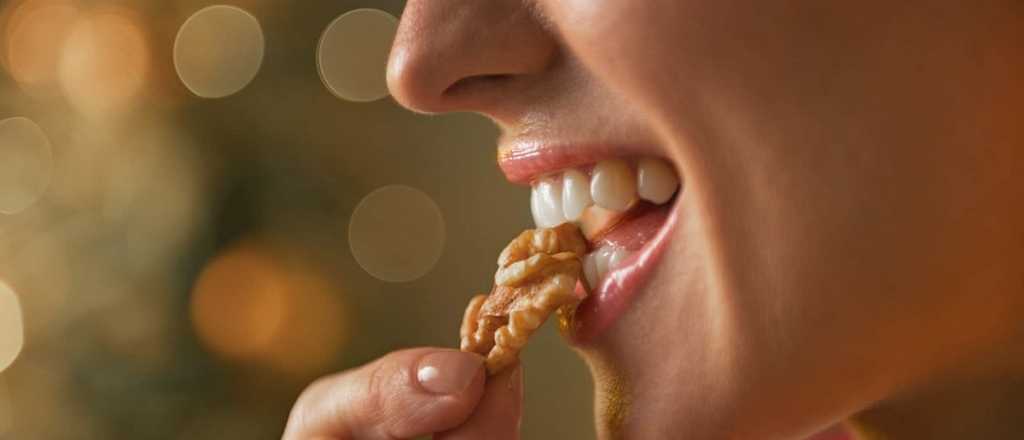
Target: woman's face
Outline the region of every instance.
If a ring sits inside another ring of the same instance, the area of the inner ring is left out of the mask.
[[[602,433],[664,439],[684,428],[695,438],[770,438],[803,435],[911,387],[922,386],[965,365],[988,361],[1013,336],[1020,303],[1002,287],[1021,284],[1012,261],[1024,261],[1022,237],[1003,233],[1024,224],[1022,191],[1013,191],[1024,155],[1010,146],[1023,140],[1011,103],[1024,101],[1020,84],[1021,6],[1012,1],[870,1],[500,0],[409,0],[389,66],[389,83],[395,98],[411,109],[426,112],[475,111],[493,119],[502,129],[498,161],[512,181],[549,185],[536,191],[533,207],[541,223],[552,221],[543,200],[559,197],[562,171],[575,168],[590,178],[591,197],[602,207],[643,191],[615,180],[638,172],[640,159],[663,158],[683,182],[675,199],[651,203],[618,223],[630,235],[617,242],[631,257],[611,264],[580,311],[576,340],[595,375]],[[592,165],[621,158],[630,169],[606,171],[601,179]],[[594,247],[616,245],[595,233]]]

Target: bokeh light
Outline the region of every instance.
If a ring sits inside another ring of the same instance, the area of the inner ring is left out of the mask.
[[[67,97],[77,109],[90,116],[106,116],[116,111],[124,110],[139,93],[146,81],[150,66],[150,55],[146,37],[138,23],[138,17],[128,10],[110,9],[86,14],[77,20],[68,35],[59,62],[59,77],[61,85]]]
[[[290,289],[288,313],[263,358],[264,362],[277,370],[298,377],[323,374],[333,363],[348,341],[353,323],[340,293],[325,279],[316,272],[293,266],[288,268],[288,278]]]
[[[263,60],[265,45],[263,31],[257,19],[246,11],[234,6],[216,5],[200,10],[187,19],[178,31],[174,46],[174,63],[178,76],[187,88],[197,96],[207,98],[221,98],[237,93],[247,86],[257,75]]]
[[[354,257],[360,266],[375,278],[390,282],[408,282],[421,278],[433,268],[442,254],[445,242],[445,222],[440,209],[431,197],[418,189],[402,185],[391,185],[377,189],[362,199],[352,214],[349,227],[349,243]]]
[[[385,65],[397,21],[384,11],[364,10],[337,18],[357,6],[334,2],[41,0],[0,1],[0,151],[0,276],[6,284],[2,299],[17,298],[21,333],[7,330],[15,321],[0,313],[0,339],[21,335],[20,354],[0,375],[0,439],[110,439],[165,438],[199,440],[278,437],[295,398],[314,378],[358,366],[395,349],[413,346],[452,346],[465,297],[490,282],[495,254],[529,219],[520,202],[523,189],[506,184],[493,164],[493,152],[478,146],[493,142],[494,127],[482,118],[465,115],[423,118],[386,100]],[[549,330],[525,356],[556,367],[538,369],[526,406],[525,438],[591,438],[588,376],[554,332]],[[365,3],[397,15],[404,1]],[[411,183],[414,188],[402,187],[370,191],[395,182]],[[384,97],[375,104],[349,104]]]
[[[41,128],[31,120],[23,117],[14,117],[0,121],[0,214],[14,214],[24,210],[36,202],[44,192],[50,181],[53,167],[50,141]]]
[[[58,0],[30,0],[19,3],[10,2],[4,36],[3,61],[13,79],[24,86],[48,86],[56,83],[58,62],[68,34],[79,12],[78,8],[70,1]]]
[[[317,372],[334,360],[347,338],[349,324],[340,295],[330,284],[315,272],[275,252],[272,248],[253,241],[236,245],[213,260],[203,271],[194,288],[191,303],[191,315],[195,330],[205,347],[216,354],[233,360],[263,365],[288,373],[303,375]]]
[[[273,259],[254,247],[240,247],[220,256],[205,268],[195,287],[191,303],[192,320],[198,335],[205,346],[214,352],[231,358],[248,359],[256,358],[268,348],[287,315],[289,306],[287,281]]]
[[[397,31],[398,20],[387,12],[375,9],[365,8],[350,11],[342,15],[329,24],[322,36],[317,51],[317,60],[321,79],[330,91],[340,98],[356,102],[369,102],[388,96],[386,77],[387,60]]]
[[[24,334],[22,312],[16,294],[10,286],[0,281],[0,373],[12,364],[21,351],[24,341]]]

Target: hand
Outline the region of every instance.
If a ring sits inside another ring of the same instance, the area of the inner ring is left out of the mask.
[[[393,352],[366,365],[317,380],[302,393],[290,415],[282,440],[334,440],[407,439],[430,434],[441,440],[478,439],[512,440],[519,438],[523,391],[521,366],[516,365],[493,377],[487,378],[480,355],[440,348],[419,348]]]

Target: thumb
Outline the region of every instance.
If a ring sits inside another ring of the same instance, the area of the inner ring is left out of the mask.
[[[483,392],[485,379],[483,360],[480,356],[455,350],[432,348],[421,348],[394,352],[364,366],[316,381],[303,392],[291,413],[283,439],[288,440],[302,440],[324,438],[341,440],[360,439],[400,439],[416,437],[450,429],[464,422],[477,405]]]

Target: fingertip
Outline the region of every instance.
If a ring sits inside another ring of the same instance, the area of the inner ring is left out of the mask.
[[[484,358],[474,353],[468,353],[455,350],[440,350],[425,355],[421,358],[415,368],[417,381],[423,389],[430,393],[438,395],[457,395],[462,394],[479,379],[484,376]]]
[[[482,359],[479,355],[440,348],[418,348],[394,352],[366,365],[318,380],[309,386],[298,400],[289,418],[285,438],[411,438],[451,429],[465,422],[474,411],[485,392],[486,378]]]
[[[486,393],[506,393],[507,401],[517,403],[516,408],[516,413],[521,413],[521,406],[524,395],[525,389],[524,385],[525,377],[524,369],[520,363],[516,363],[490,378],[487,384]]]
[[[514,390],[521,398],[525,389],[524,387],[525,375],[524,370],[521,364],[516,363],[509,373],[507,386],[509,390]]]
[[[435,437],[440,440],[474,439],[485,438],[499,440],[511,440],[519,438],[522,415],[522,409],[524,393],[524,370],[518,363],[487,379],[484,394],[472,415],[461,426]]]
[[[515,436],[509,438],[518,438],[522,417],[525,394],[525,371],[521,364],[517,363],[508,373],[507,380],[505,387],[509,395],[507,401],[509,406],[506,414],[515,425]]]
[[[436,349],[419,353],[420,355],[409,367],[408,374],[411,378],[411,386],[419,392],[414,394],[394,397],[403,403],[394,402],[391,407],[407,409],[392,419],[393,426],[389,433],[398,438],[412,437],[447,430],[464,423],[471,415],[485,393],[486,375],[483,358],[477,354],[448,349]]]

